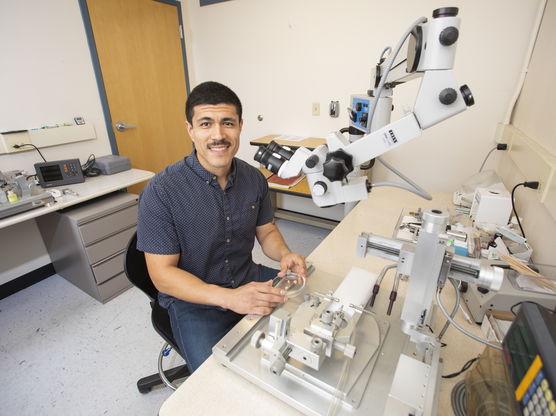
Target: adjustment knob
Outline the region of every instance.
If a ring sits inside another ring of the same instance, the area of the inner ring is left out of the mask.
[[[459,35],[459,30],[455,27],[451,26],[444,29],[443,29],[439,36],[439,42],[444,46],[450,46],[454,44],[458,39]]]
[[[445,88],[440,92],[439,97],[440,102],[445,105],[449,105],[455,102],[457,98],[457,91],[452,88]]]
[[[318,163],[319,162],[319,158],[316,154],[312,155],[308,158],[306,159],[305,163],[306,167],[310,168],[314,168]]]
[[[314,195],[319,196],[323,196],[327,191],[327,187],[326,183],[321,181],[317,181],[313,186],[313,188],[312,190]]]
[[[344,179],[353,169],[352,156],[345,152],[345,151],[341,149],[327,154],[326,160],[323,165],[323,174],[326,178],[332,182],[335,181],[340,181]]]
[[[458,15],[459,9],[456,7],[443,7],[441,8],[435,9],[433,12],[433,18],[450,17],[454,17]]]
[[[250,342],[250,344],[252,347],[257,349],[261,347],[261,341],[265,338],[265,334],[262,330],[257,330],[252,336]]]
[[[474,98],[472,93],[469,87],[465,84],[460,87],[460,91],[464,100],[465,103],[468,107],[474,105]]]

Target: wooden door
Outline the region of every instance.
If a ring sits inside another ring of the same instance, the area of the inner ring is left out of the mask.
[[[133,167],[158,172],[168,165],[175,162],[191,152],[192,145],[185,126],[185,102],[187,93],[185,59],[182,38],[183,30],[180,25],[180,6],[178,2],[165,0],[81,0],[86,24],[88,15],[96,52],[98,59],[97,75],[101,75],[106,101],[105,116],[109,125],[113,152],[130,157]],[[119,131],[114,127],[119,121],[134,127]],[[144,184],[129,188],[133,192],[140,192]]]

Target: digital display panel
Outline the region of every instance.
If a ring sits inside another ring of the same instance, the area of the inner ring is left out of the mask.
[[[58,181],[63,179],[63,176],[59,165],[49,165],[51,166],[46,166],[40,167],[41,173],[46,183],[47,182]]]

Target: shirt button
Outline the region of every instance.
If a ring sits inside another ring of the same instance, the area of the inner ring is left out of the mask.
[[[229,238],[225,240],[227,241],[225,242],[230,243],[230,239]]]
[[[225,262],[226,264],[230,262],[229,261],[228,259],[225,259]]]
[[[211,182],[207,180],[206,183],[207,184],[209,184]]]
[[[232,280],[231,283],[233,285],[235,285],[235,280]]]
[[[252,205],[251,208],[254,209],[255,209],[255,205]]]
[[[228,217],[227,215],[226,220],[229,221],[230,219],[229,215]]]
[[[213,176],[212,179],[215,180],[217,179],[216,176]]]

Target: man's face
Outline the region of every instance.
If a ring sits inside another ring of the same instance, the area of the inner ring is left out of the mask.
[[[198,105],[193,108],[193,112],[192,123],[187,122],[187,129],[190,136],[195,145],[199,161],[206,170],[218,176],[227,175],[231,167],[232,159],[237,152],[239,147],[240,134],[242,126],[242,120],[239,119],[235,106],[228,104],[218,104],[216,105]]]

